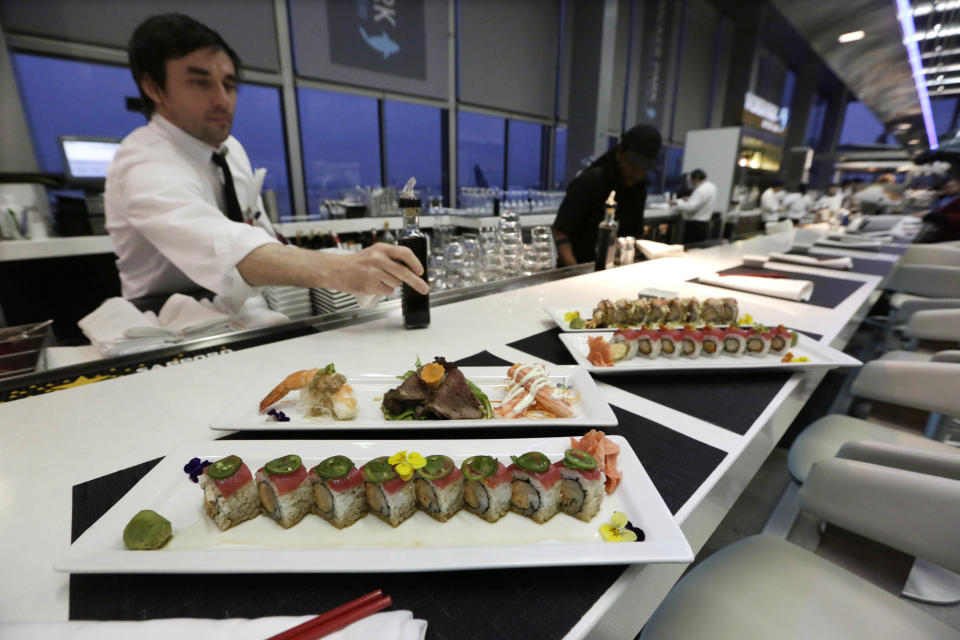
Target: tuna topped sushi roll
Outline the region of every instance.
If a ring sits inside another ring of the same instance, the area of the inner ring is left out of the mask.
[[[362,469],[365,482],[365,492],[370,512],[391,526],[396,527],[416,512],[416,497],[415,488],[412,478],[405,480],[401,477],[390,463],[387,456],[382,456],[369,461]]]
[[[771,337],[766,328],[758,325],[751,330],[746,338],[746,343],[745,352],[749,355],[757,357],[762,357],[768,354],[771,343]]]
[[[426,465],[416,471],[416,476],[414,482],[418,507],[436,520],[444,522],[454,515],[464,506],[464,477],[451,458],[445,455],[431,455],[426,457]]]
[[[746,351],[746,338],[750,335],[750,331],[733,326],[724,331],[723,346],[723,352],[725,355],[740,356]]]
[[[769,353],[780,356],[785,355],[789,349],[797,344],[799,335],[797,333],[786,328],[782,324],[769,330],[770,344]]]
[[[611,347],[614,351],[614,356],[616,360],[629,360],[636,356],[638,348],[637,333],[635,330],[627,329],[622,329],[615,332],[611,340]],[[622,343],[627,347],[620,357],[617,357],[621,349],[617,344]]]
[[[561,473],[561,510],[565,513],[585,521],[591,520],[599,510],[603,499],[605,476],[598,468],[597,460],[590,454],[578,449],[567,449],[563,459],[554,465]]]
[[[659,356],[661,351],[661,340],[659,331],[648,327],[644,327],[636,331],[637,352],[639,355],[649,359],[653,359]]]
[[[664,327],[660,332],[661,348],[661,355],[670,358],[678,358],[682,352],[683,331],[681,330]]]
[[[338,528],[343,528],[351,525],[368,512],[365,495],[363,475],[350,459],[342,455],[326,458],[312,469],[314,502],[313,511]]]
[[[707,326],[700,331],[702,342],[702,349],[700,353],[708,357],[717,357],[723,352],[723,342],[725,334],[725,330],[717,328],[711,326]]]
[[[472,513],[490,522],[498,521],[509,509],[512,491],[512,474],[506,466],[490,456],[480,455],[468,458],[462,463],[460,470],[465,480],[464,493],[464,507]]]
[[[265,512],[284,528],[289,528],[298,523],[311,509],[314,499],[312,481],[299,455],[291,454],[267,462],[255,475],[261,504]]]
[[[219,529],[224,530],[257,516],[262,511],[255,482],[249,469],[237,455],[230,455],[206,467],[201,478],[201,483],[204,493],[204,511],[213,521]]]
[[[514,463],[509,468],[512,474],[511,503],[511,510],[528,517],[538,523],[546,522],[559,510],[561,499],[561,475],[558,469],[552,465],[546,455],[540,452],[534,451],[511,457]]]
[[[698,358],[702,350],[703,344],[703,332],[689,325],[682,330],[681,347],[681,355],[690,358]]]

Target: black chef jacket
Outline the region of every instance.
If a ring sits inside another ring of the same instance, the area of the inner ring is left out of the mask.
[[[559,208],[553,227],[569,236],[574,256],[578,263],[593,262],[596,257],[596,242],[598,226],[604,217],[605,203],[611,191],[616,191],[617,208],[615,218],[619,223],[618,236],[632,236],[640,239],[643,235],[643,218],[646,195],[646,182],[642,181],[629,188],[625,187],[616,160],[616,147],[604,154],[574,179],[567,188],[566,194]]]

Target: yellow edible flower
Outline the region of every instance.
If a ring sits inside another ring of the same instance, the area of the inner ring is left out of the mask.
[[[575,319],[580,317],[579,311],[571,311],[564,314],[564,320],[568,323]]]
[[[745,314],[739,319],[738,324],[743,325],[751,325],[755,324],[754,319],[749,313]]]
[[[412,477],[415,470],[426,466],[426,460],[420,453],[411,451],[409,454],[404,450],[395,454],[388,459],[388,463],[392,465],[400,477],[405,481],[409,481]]]
[[[611,523],[606,523],[600,526],[599,530],[604,539],[609,542],[633,542],[637,540],[637,536],[635,532],[625,528],[628,522],[627,516],[623,512],[615,511],[611,519]]]

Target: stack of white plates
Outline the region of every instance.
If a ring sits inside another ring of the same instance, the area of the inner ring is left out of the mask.
[[[263,295],[270,309],[283,313],[293,320],[309,317],[313,314],[310,292],[308,288],[288,286],[272,286],[263,288]]]
[[[310,299],[313,305],[313,310],[316,315],[326,314],[349,309],[359,309],[357,298],[354,294],[340,292],[336,290],[312,288],[310,291]]]

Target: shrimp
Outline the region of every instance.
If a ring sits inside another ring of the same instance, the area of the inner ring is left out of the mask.
[[[289,375],[281,382],[260,402],[259,409],[261,413],[273,404],[277,402],[287,395],[290,391],[302,389],[307,386],[319,370],[318,368],[297,371]]]
[[[568,402],[561,396],[554,394],[555,389],[551,384],[544,368],[539,365],[530,365],[514,364],[508,371],[508,376],[512,379],[502,403],[496,410],[499,415],[506,418],[513,418],[520,417],[531,406],[535,403],[543,410],[559,418],[572,417],[574,414]]]

